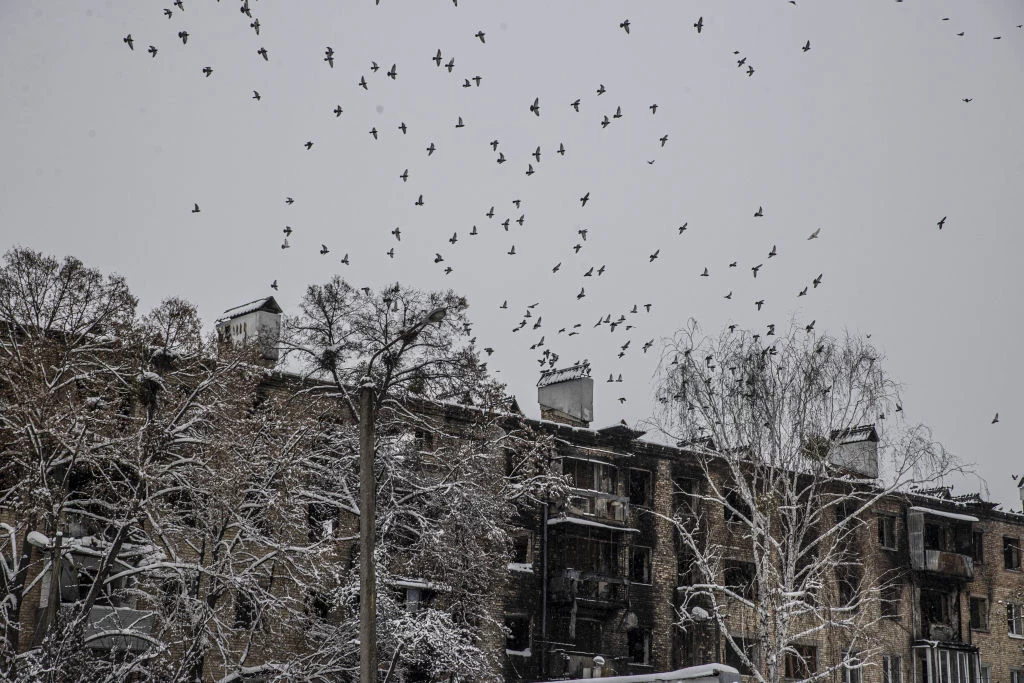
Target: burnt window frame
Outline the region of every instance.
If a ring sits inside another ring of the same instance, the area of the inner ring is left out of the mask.
[[[629,664],[633,666],[652,666],[652,662],[653,658],[652,653],[653,629],[646,626],[640,626],[630,629],[627,633],[627,655],[629,660]],[[637,656],[639,653],[639,661]]]
[[[969,598],[969,627],[971,630],[988,632],[990,629],[990,612],[989,601],[986,596],[977,596],[971,595]],[[980,605],[983,612],[976,609],[976,605]]]
[[[790,680],[806,679],[817,673],[817,666],[818,648],[814,645],[791,645],[792,649],[797,651],[797,654],[786,652],[784,658],[783,678]]]
[[[654,497],[654,485],[653,474],[650,470],[639,468],[629,468],[627,471],[626,494],[629,499],[629,505],[648,509],[653,507]],[[638,496],[634,500],[634,482],[642,479],[642,483],[636,488],[643,489],[637,492],[642,494],[642,499]]]
[[[628,576],[631,583],[643,585],[649,585],[653,584],[653,550],[650,546],[634,545],[629,545],[629,553]],[[642,563],[643,570],[641,574],[646,574],[646,580],[634,578],[634,569],[638,560]]]
[[[971,556],[974,565],[984,564],[984,537],[985,535],[983,530],[972,529]]]
[[[877,526],[879,547],[886,550],[899,550],[897,518],[896,514],[880,513],[877,516]]]
[[[506,650],[516,652],[524,652],[530,650],[531,644],[531,619],[529,614],[506,614],[504,618],[505,626],[509,631],[506,635],[505,646]],[[521,636],[525,636],[525,643],[518,642],[517,633]],[[514,645],[526,645],[523,647],[517,647]],[[516,622],[516,626],[509,622]],[[525,628],[525,633],[521,630]]]
[[[1021,571],[1022,567],[1021,562],[1021,546],[1019,537],[1003,536],[1003,549],[1004,569],[1011,571]]]

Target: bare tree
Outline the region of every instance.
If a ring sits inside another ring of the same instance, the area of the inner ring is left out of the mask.
[[[817,682],[848,669],[859,669],[877,648],[878,607],[887,583],[899,577],[865,568],[858,550],[865,536],[865,513],[892,495],[940,480],[957,468],[953,460],[922,426],[903,423],[897,385],[884,374],[880,352],[859,337],[832,338],[794,324],[780,335],[765,337],[731,328],[716,336],[705,336],[693,321],[668,344],[660,367],[659,422],[664,432],[694,452],[699,484],[679,493],[683,503],[674,521],[690,569],[680,593],[679,625],[691,633],[724,638],[730,659],[740,662],[760,683],[777,683],[785,677]],[[830,652],[819,663],[806,643],[826,644]],[[852,445],[862,435],[868,447]]]
[[[517,506],[564,489],[564,482],[548,470],[549,443],[504,413],[503,387],[489,378],[474,348],[465,300],[451,292],[427,293],[394,285],[378,293],[355,289],[337,278],[322,286],[311,286],[302,302],[301,315],[289,322],[285,348],[308,376],[325,381],[309,390],[339,400],[355,423],[358,418],[353,391],[367,375],[376,383],[377,563],[379,577],[378,622],[380,658],[390,680],[402,680],[416,673],[432,678],[495,678],[498,668],[495,652],[504,640],[502,616],[490,610],[491,597],[505,584],[510,543],[509,528]],[[358,518],[357,444],[339,449],[336,471],[342,480],[335,485],[349,497],[337,503],[347,518]],[[353,570],[339,592],[341,610],[354,608],[358,577]],[[425,315],[445,311],[426,325]]]

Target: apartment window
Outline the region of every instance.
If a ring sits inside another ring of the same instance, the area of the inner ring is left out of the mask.
[[[900,618],[902,595],[902,585],[896,581],[892,581],[883,585],[880,590],[880,608],[881,616],[888,618]]]
[[[650,507],[652,498],[651,487],[651,474],[649,471],[634,469],[629,469],[629,481],[628,492],[631,505],[643,507]]]
[[[1007,603],[1007,613],[1008,633],[1011,635],[1024,636],[1024,606],[1018,603]]]
[[[338,510],[336,507],[320,503],[311,503],[307,507],[308,537],[310,541],[316,541],[331,538],[335,535]]]
[[[577,619],[575,627],[575,641],[577,648],[587,652],[599,652],[602,648],[602,643],[603,625],[601,621],[588,619]]]
[[[1016,669],[1010,669],[1010,683],[1024,683],[1024,670]]]
[[[629,576],[631,581],[638,583],[647,584],[651,584],[651,549],[647,547],[637,546],[630,547],[630,569]]]
[[[979,679],[978,683],[991,683],[991,667],[988,665],[984,665],[980,667],[979,674]]]
[[[903,674],[902,657],[898,655],[882,655],[882,683],[903,683]]]
[[[838,593],[838,606],[843,607],[851,608],[855,610],[859,607],[860,600],[859,599],[861,580],[861,572],[859,566],[851,564],[844,564],[836,567],[836,577]]]
[[[843,683],[862,683],[862,667],[863,663],[857,652],[844,652]]]
[[[896,522],[896,517],[892,515],[879,515],[877,519],[878,533],[878,540],[879,544],[882,548],[895,550],[897,547]]]
[[[984,564],[984,533],[981,531],[972,531],[971,556],[974,564]]]
[[[428,607],[431,603],[434,596],[434,591],[428,588],[422,587],[406,587],[405,592],[405,607],[408,612],[418,612]]]
[[[816,672],[816,647],[812,646],[794,645],[792,651],[785,654],[784,665],[784,677],[792,679],[803,679],[808,678]]]
[[[651,629],[647,628],[634,628],[628,632],[627,636],[628,640],[628,651],[631,663],[641,665],[650,665],[651,661]]]
[[[1020,539],[1011,537],[1003,537],[1004,557],[1004,565],[1006,569],[1019,571],[1021,568],[1021,554]]]
[[[235,609],[234,624],[235,628],[249,629],[257,625],[258,615],[258,607],[256,601],[250,592],[243,589],[239,589],[236,594],[234,604]]]
[[[527,564],[532,562],[531,551],[531,536],[529,532],[517,532],[512,539],[512,562],[520,564]]]
[[[687,516],[694,514],[697,508],[696,502],[694,497],[697,492],[697,483],[695,479],[686,477],[682,477],[674,479],[674,507],[680,515]]]
[[[983,597],[970,597],[970,628],[974,630],[988,630],[988,600]]]
[[[740,637],[733,637],[734,641],[737,647],[742,651],[745,656],[755,667],[759,665],[758,648],[756,639],[748,639]],[[753,671],[745,664],[743,660],[733,647],[727,642],[724,647],[725,661],[726,664],[735,668],[743,675],[752,675]]]
[[[756,600],[757,596],[756,585],[756,569],[754,563],[738,561],[730,561],[725,564],[724,571],[724,581],[726,588],[730,590],[737,595],[748,600]]]
[[[951,620],[951,607],[950,609],[951,598],[950,594],[939,590],[922,588],[920,591],[920,608],[923,621],[928,624],[949,624]]]
[[[521,652],[530,648],[530,620],[528,616],[522,615],[509,615],[505,617],[505,625],[508,630],[506,641],[506,649],[512,651]]]
[[[725,521],[732,523],[743,523],[743,519],[751,520],[752,512],[750,507],[743,499],[740,493],[734,490],[730,490],[726,492],[723,508]]]

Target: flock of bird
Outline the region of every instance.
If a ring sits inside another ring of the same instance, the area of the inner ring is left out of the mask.
[[[586,332],[585,323],[546,324],[538,301],[525,307],[511,332],[540,335],[528,347],[541,367],[555,367],[560,355],[552,349],[553,338],[576,336]],[[641,327],[640,316],[651,313],[652,303],[636,304],[621,311],[605,312],[592,325],[592,329],[602,328],[625,337],[615,353],[617,360],[638,349],[645,354],[656,344],[653,338],[634,344],[630,332]],[[519,159],[523,174],[528,177],[538,172],[543,160],[572,153],[563,142],[545,149],[537,145],[532,151],[506,148],[497,138],[487,143],[495,163],[500,165]],[[569,108],[574,114],[583,114],[607,100],[608,88],[599,83],[589,98],[578,97],[553,104],[536,96],[522,104],[522,116],[541,118],[552,106]],[[523,229],[527,222],[523,199],[511,198],[506,206],[515,210],[500,210],[493,204],[480,216],[509,234],[513,224]],[[468,231],[441,238],[431,260],[446,275],[453,273],[458,262],[450,256],[460,241],[471,240],[482,234],[475,224]],[[422,56],[425,61],[432,61],[435,68],[458,79],[462,88],[479,88],[484,79],[482,75],[458,72],[455,57],[438,49]],[[396,82],[400,78],[398,64],[392,63],[389,67],[368,59],[368,71],[352,77],[352,85],[367,91],[382,77]],[[576,301],[587,298],[589,278],[601,278],[611,269],[607,263],[583,264],[581,278],[570,286]],[[564,245],[566,256],[554,263],[550,271],[557,276],[569,259],[577,257],[585,247],[593,228],[580,227],[573,243]],[[773,244],[759,263],[744,264],[754,280],[781,256],[778,246]],[[605,108],[597,123],[604,130],[626,116],[623,105],[616,103]],[[253,13],[248,0],[241,0],[239,9],[257,38],[261,35],[261,22]],[[824,285],[824,273],[818,273],[792,294],[803,298]],[[757,73],[752,63],[737,50],[733,52],[737,66],[750,78]],[[327,44],[324,48],[320,68],[335,69],[337,58],[333,47]],[[588,191],[577,198],[582,223],[590,203],[602,199]],[[393,260],[402,239],[401,226],[391,230],[393,245],[383,254]],[[659,103],[638,103],[635,110],[646,111],[650,121],[658,121]],[[168,20],[185,13],[184,0],[175,0],[171,8],[162,9]],[[693,34],[699,39],[709,31],[702,15],[692,23]],[[659,151],[668,145],[671,135],[652,133],[652,146]],[[293,227],[285,225],[280,250],[290,249]],[[466,37],[487,46],[487,34],[482,29]],[[812,50],[811,39],[794,46],[794,52],[806,54]],[[254,52],[256,58],[270,62],[270,53],[262,44]],[[440,149],[434,140],[421,151],[430,159]],[[410,198],[413,206],[422,207],[428,200],[417,191]],[[674,233],[676,239],[685,239],[689,224],[683,221]],[[452,126],[461,130],[467,126],[462,115],[452,115]],[[707,265],[694,277],[711,278],[714,274],[712,265]],[[646,254],[651,265],[661,257],[663,247]],[[624,382],[622,372],[610,372],[607,383]],[[335,252],[326,244],[321,244],[317,254],[325,258]],[[176,34],[182,45],[188,45],[190,33],[183,29]],[[129,50],[135,50],[135,39],[130,33],[122,38]],[[408,183],[411,174],[406,167],[394,182]],[[627,17],[618,24],[627,36],[633,24]],[[749,303],[759,312],[766,304],[765,298],[757,298]],[[822,227],[814,227],[806,239],[815,240],[822,236]],[[396,130],[403,136],[408,135],[410,126],[403,120]],[[344,109],[339,103],[330,113],[337,119],[343,117]],[[383,132],[374,126],[366,133],[378,141]],[[764,206],[751,213],[753,221],[765,217]],[[775,335],[775,323],[768,323],[764,334],[766,338]],[[210,78],[215,72],[211,65],[201,69],[204,78]],[[160,51],[155,45],[148,45],[147,53],[155,59]],[[346,252],[337,262],[341,265],[350,265],[350,254]],[[308,151],[314,149],[315,141],[310,139],[301,144]],[[258,102],[264,98],[255,88],[250,98]],[[736,260],[728,263],[726,270],[742,268]],[[518,255],[513,243],[505,254],[511,257]],[[937,223],[938,230],[945,228],[947,217],[943,216]],[[492,345],[482,348],[489,358],[494,352]],[[200,213],[200,205],[193,201],[192,214]],[[733,300],[732,289],[722,295],[725,300]],[[290,207],[296,200],[289,195],[284,201]],[[269,286],[278,291],[279,285],[276,278]],[[815,326],[813,320],[806,328],[810,334]],[[507,299],[499,308],[509,310]],[[974,98],[964,97],[962,101],[969,104]],[[657,158],[645,160],[652,166]],[[626,110],[632,109],[634,103],[627,103]],[[625,403],[626,397],[619,397],[619,403]],[[998,412],[992,422],[998,422]]]

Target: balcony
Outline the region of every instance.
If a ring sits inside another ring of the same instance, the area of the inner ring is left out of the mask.
[[[83,633],[84,644],[90,648],[100,650],[114,650],[137,652],[143,652],[152,647],[151,635],[154,628],[156,613],[151,611],[142,611],[122,607],[96,606],[90,610],[89,618]]]
[[[908,545],[911,568],[916,571],[928,572],[947,578],[972,581],[974,574],[973,560],[971,556],[973,524],[979,520],[974,516],[942,510],[914,506],[907,510]]]
[[[926,625],[927,631],[927,638],[934,641],[945,642],[954,642],[959,640],[957,631],[953,625],[948,623],[931,623]]]
[[[629,498],[622,496],[585,489],[571,489],[566,509],[569,514],[595,520],[615,522],[625,522],[629,515]]]
[[[911,566],[914,570],[931,572],[968,580],[973,579],[974,574],[973,561],[970,556],[953,552],[927,549],[923,551],[923,556],[914,554],[911,555]]]
[[[625,606],[627,597],[624,579],[593,574],[572,569],[566,569],[559,575],[553,577],[550,582],[551,599],[552,603],[569,603],[576,601],[592,606],[613,609]]]

